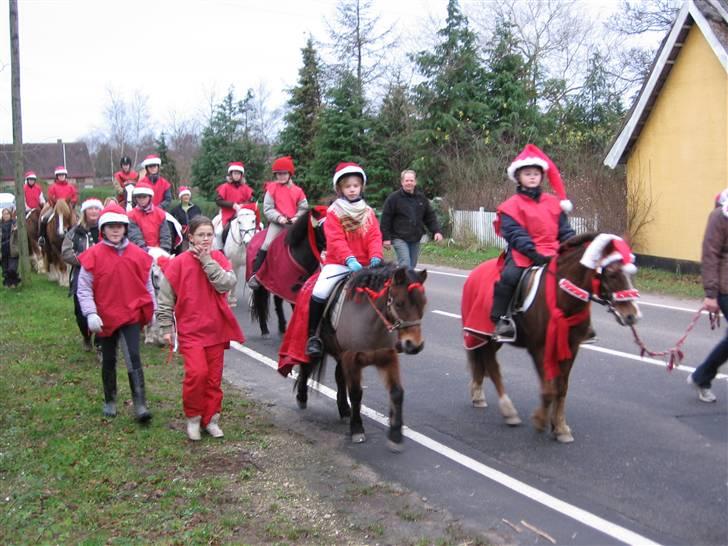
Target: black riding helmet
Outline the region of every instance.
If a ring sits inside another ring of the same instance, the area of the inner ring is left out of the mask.
[[[120,160],[120,166],[122,167],[126,165],[131,166],[132,164],[131,158],[128,156],[122,156]]]

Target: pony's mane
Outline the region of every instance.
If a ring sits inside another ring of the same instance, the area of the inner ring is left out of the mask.
[[[351,275],[348,286],[351,291],[357,288],[367,288],[375,291],[379,291],[384,287],[385,283],[393,277],[395,271],[399,268],[398,264],[391,262],[384,262],[382,265],[374,268],[365,268]],[[407,278],[409,282],[417,282],[418,279],[413,269],[407,268]]]
[[[71,210],[67,202],[63,199],[58,199],[54,207],[54,210],[63,217],[70,216]]]
[[[311,210],[309,209],[306,213],[299,217],[291,226],[287,231],[285,241],[289,247],[296,246],[308,236],[308,224],[310,221]]]

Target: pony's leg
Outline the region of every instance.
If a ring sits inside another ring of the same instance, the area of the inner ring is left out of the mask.
[[[262,337],[268,337],[270,334],[267,323],[269,313],[270,293],[262,286],[253,290],[252,291],[251,320],[258,322]]]
[[[388,446],[392,451],[399,452],[402,450],[403,437],[402,432],[403,421],[402,416],[402,408],[404,397],[404,390],[401,383],[398,353],[393,349],[380,349],[372,353],[372,362],[382,373],[384,377],[386,386],[390,395],[390,427],[388,433]]]
[[[274,294],[274,301],[275,311],[277,316],[278,322],[278,331],[280,334],[284,334],[287,326],[286,319],[283,307],[283,300],[278,296]]]
[[[299,374],[296,380],[295,387],[296,385],[296,398],[297,404],[300,409],[306,409],[308,397],[308,387],[307,383],[312,371],[311,369],[312,365],[301,365],[299,368]]]
[[[561,368],[561,376],[556,380],[557,386],[557,394],[552,409],[552,419],[551,421],[553,434],[556,440],[562,443],[570,443],[574,441],[572,432],[566,421],[565,414],[565,401],[568,390],[569,376],[573,362],[563,362]]]
[[[347,387],[343,369],[341,364],[337,362],[335,370],[335,376],[337,387],[337,406],[340,418],[343,419],[351,417],[351,409],[349,405],[347,394]]]
[[[337,367],[342,366],[343,371],[349,393],[351,404],[350,433],[353,443],[360,443],[365,442],[366,438],[360,412],[363,393],[361,382],[361,368],[367,365],[364,353],[354,353],[346,352],[342,356],[340,361],[337,361]]]
[[[506,393],[501,373],[499,363],[496,357],[496,353],[500,346],[499,344],[488,344],[483,348],[483,355],[485,366],[485,373],[493,382],[497,392],[499,400],[499,409],[507,425],[512,426],[520,425],[522,421],[516,409],[507,393]]]
[[[549,421],[550,410],[556,395],[556,389],[553,381],[545,381],[543,364],[544,360],[544,353],[543,348],[529,350],[537,370],[539,376],[541,392],[541,405],[536,409],[532,415],[532,423],[538,432],[543,432],[546,428],[546,426]]]
[[[485,369],[482,348],[466,351],[469,368],[471,374],[470,391],[471,400],[474,407],[488,407],[483,388],[483,382],[485,375]]]

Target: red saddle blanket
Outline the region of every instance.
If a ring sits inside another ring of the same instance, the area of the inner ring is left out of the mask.
[[[307,277],[307,271],[293,259],[289,249],[285,243],[285,230],[270,245],[266,258],[256,276],[258,280],[266,289],[291,303],[296,303],[299,292]],[[254,235],[246,249],[246,280],[252,276],[252,269],[256,255],[263,243],[267,229]]]
[[[500,279],[501,259],[491,259],[481,264],[470,273],[464,285],[461,303],[461,310],[464,342],[466,349],[470,350],[480,347],[489,341],[495,326],[490,319],[490,313],[492,306],[494,285]]]
[[[304,284],[300,291],[299,296],[279,350],[278,372],[285,377],[289,374],[295,365],[304,365],[310,362],[309,357],[305,354],[305,350],[308,334],[309,305],[314,286],[319,275],[320,271],[309,278]]]

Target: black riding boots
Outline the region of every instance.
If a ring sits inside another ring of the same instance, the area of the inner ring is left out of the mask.
[[[152,415],[146,407],[144,374],[143,371],[140,367],[139,369],[135,369],[128,373],[129,382],[131,390],[136,420],[141,423],[147,423],[152,417]]]
[[[310,301],[309,313],[308,332],[309,338],[306,347],[306,354],[313,359],[320,359],[323,355],[323,343],[321,339],[317,334],[318,328],[326,306],[326,301],[322,301],[313,296]]]
[[[254,290],[260,287],[260,284],[256,276],[258,271],[262,265],[265,259],[267,254],[267,250],[259,249],[256,255],[253,266],[253,273],[247,283],[250,288]]]
[[[494,335],[501,341],[512,341],[515,337],[516,333],[513,321],[507,316],[510,304],[513,294],[513,287],[499,282],[494,286],[494,295],[493,304],[491,312],[491,319],[495,325]]]
[[[102,380],[104,392],[104,397],[103,414],[107,417],[115,417],[117,413],[116,406],[117,386],[116,369],[108,366],[102,366]]]

